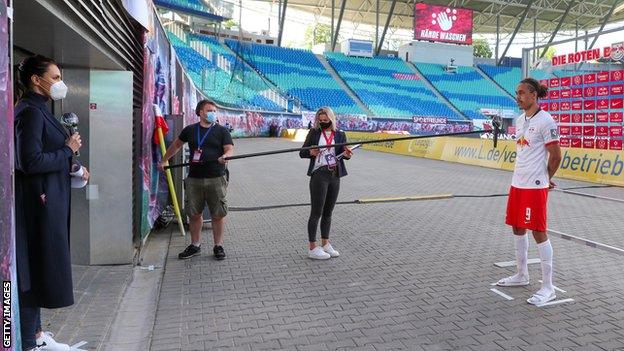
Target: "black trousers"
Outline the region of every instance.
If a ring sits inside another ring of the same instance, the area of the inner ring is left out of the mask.
[[[41,325],[41,309],[38,307],[20,306],[20,327],[22,346],[22,350],[26,351],[31,349],[36,346],[36,338],[35,334],[42,330]]]
[[[329,239],[331,225],[332,213],[339,194],[340,183],[340,179],[337,174],[337,170],[331,171],[323,167],[314,172],[311,177],[310,182],[311,210],[308,222],[308,234],[310,242],[315,242],[318,224],[320,218],[321,238],[325,239]]]

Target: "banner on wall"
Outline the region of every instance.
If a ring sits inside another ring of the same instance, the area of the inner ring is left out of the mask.
[[[580,63],[582,62],[596,60],[603,58],[610,58],[618,61],[622,59],[621,53],[622,51],[622,43],[616,43],[611,46],[600,48],[590,49],[563,55],[557,55],[552,57],[551,62],[552,66],[559,66],[563,65]]]
[[[13,95],[9,55],[4,51],[0,58],[0,109],[1,113],[0,118],[0,140],[2,140],[2,152],[0,152],[0,195],[4,200],[3,206],[0,206],[0,274],[3,284],[3,297],[2,301],[3,321],[3,339],[0,350],[21,350],[20,331],[16,316],[19,316],[18,297],[18,290],[16,270],[15,246],[14,199],[14,192],[12,172],[14,167],[14,136]],[[0,47],[5,48],[9,47],[9,24],[6,0],[0,0]]]
[[[154,105],[158,107],[163,114],[170,114],[170,93],[171,79],[170,75],[171,59],[171,47],[156,13],[152,11],[148,25],[148,29],[144,37],[144,72],[142,118],[143,131],[142,136],[142,149],[140,167],[143,178],[141,216],[142,220],[141,227],[141,237],[146,236],[150,231],[155,221],[169,201],[169,193],[164,173],[159,172],[156,166],[162,156],[158,146],[152,142],[155,129]]]

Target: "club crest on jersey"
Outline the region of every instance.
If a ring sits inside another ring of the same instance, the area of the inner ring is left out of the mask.
[[[523,136],[521,136],[517,141],[516,143],[522,147],[530,147],[530,144],[528,140]]]

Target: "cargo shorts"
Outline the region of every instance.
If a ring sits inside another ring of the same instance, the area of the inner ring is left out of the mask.
[[[210,178],[193,178],[189,177],[185,179],[185,210],[188,215],[197,215],[202,214],[206,205],[208,206],[210,213],[212,217],[221,218],[227,216],[228,208],[226,198],[228,182],[225,176]]]

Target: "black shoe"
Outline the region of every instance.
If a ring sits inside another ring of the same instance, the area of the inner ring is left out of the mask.
[[[185,250],[178,255],[179,260],[180,259],[188,259],[201,253],[201,247],[190,244]]]
[[[214,246],[213,250],[215,259],[218,260],[223,260],[226,256],[226,255],[222,246]]]

